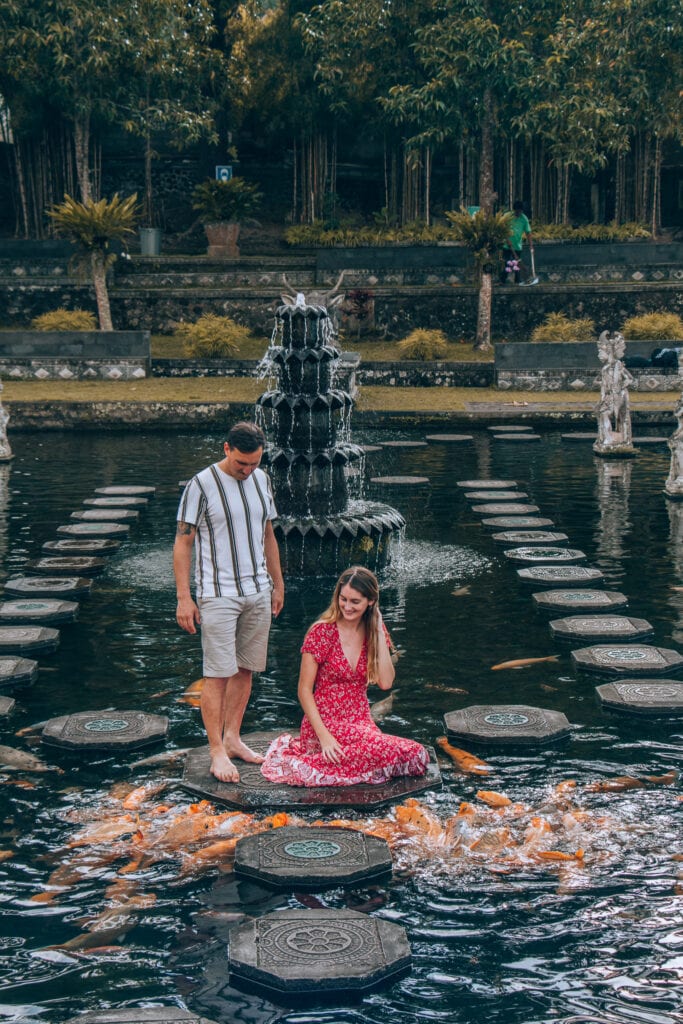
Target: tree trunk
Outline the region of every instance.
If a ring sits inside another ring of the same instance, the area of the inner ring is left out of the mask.
[[[88,115],[75,119],[73,126],[77,181],[81,192],[81,202],[86,203],[90,200],[92,195],[91,190],[89,161],[90,135]]]
[[[491,346],[491,318],[492,296],[492,273],[482,272],[479,292],[476,336],[473,348],[479,351],[489,350]]]
[[[493,102],[491,90],[485,89],[483,99],[483,115],[481,129],[481,142],[479,180],[479,204],[483,212],[489,214],[493,212],[493,199],[494,191],[493,187],[494,167],[493,140]]]
[[[91,253],[91,269],[97,305],[100,330],[105,331],[112,331],[113,329],[106,277],[106,265],[104,259],[100,253]]]
[[[661,139],[658,135],[656,138],[652,174],[652,211],[651,228],[653,239],[661,228],[661,176],[662,154]]]

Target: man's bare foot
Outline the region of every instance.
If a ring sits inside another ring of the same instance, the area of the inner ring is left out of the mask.
[[[226,783],[234,783],[239,782],[239,772],[228,756],[219,752],[211,757],[210,773],[220,781]]]
[[[226,753],[230,756],[248,763],[257,764],[262,764],[264,761],[264,757],[251,749],[239,738],[235,741],[229,741],[225,738]]]

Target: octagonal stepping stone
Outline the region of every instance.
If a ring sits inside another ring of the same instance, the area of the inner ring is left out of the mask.
[[[555,525],[553,520],[541,517],[525,516],[495,516],[490,518],[486,518],[481,521],[484,526],[500,529],[533,529],[551,527]]]
[[[56,532],[70,537],[79,538],[87,538],[112,537],[121,539],[126,537],[131,527],[127,524],[108,521],[100,523],[90,522],[84,522],[65,525],[58,527]]]
[[[0,696],[0,716],[8,716],[14,709],[16,702],[14,698],[4,696]]]
[[[505,550],[503,553],[506,558],[514,562],[523,563],[529,563],[542,565],[572,563],[585,560],[585,553],[577,549],[556,547],[531,546],[527,547],[519,547]]]
[[[516,481],[508,480],[471,479],[467,480],[457,481],[456,484],[459,488],[468,489],[513,489],[518,486]]]
[[[60,635],[58,630],[52,628],[39,626],[29,626],[25,627],[0,625],[0,654],[10,654],[14,653],[23,655],[36,653],[49,654],[54,652],[59,644]]]
[[[633,445],[646,447],[649,446],[657,446],[668,447],[668,438],[661,436],[643,436],[641,437],[633,437],[632,440]]]
[[[405,929],[396,923],[349,910],[280,910],[237,926],[229,932],[229,967],[231,976],[263,989],[291,995],[327,992],[361,992],[376,987],[379,983],[404,973],[411,965],[411,952]]]
[[[484,744],[538,746],[558,741],[570,735],[571,726],[565,715],[557,711],[519,704],[473,705],[457,711],[449,712],[443,717],[449,740],[463,741]]]
[[[619,681],[603,684],[596,687],[596,691],[603,706],[612,710],[642,716],[663,716],[675,718],[683,717],[683,683],[672,679],[624,679]]]
[[[585,586],[591,586],[603,580],[604,574],[599,570],[594,568],[574,565],[548,565],[544,566],[533,566],[515,571],[522,582],[550,587]]]
[[[382,450],[382,445],[373,445],[369,444],[367,445],[362,445],[360,446],[362,450],[365,454],[371,454]],[[183,487],[185,486],[187,481],[183,481],[185,482],[181,482]]]
[[[82,1013],[75,1017],[69,1019],[65,1024],[213,1024],[215,1023],[186,1009],[170,1006],[159,1006],[155,1007],[139,1007],[114,1009],[112,1008]]]
[[[38,678],[38,663],[33,660],[15,656],[0,656],[0,688],[16,686],[24,686],[32,684]]]
[[[70,555],[72,556],[59,556],[45,557],[29,561],[25,567],[28,572],[39,576],[43,576],[92,577],[101,574],[108,564],[106,558],[98,557]]]
[[[434,434],[432,435],[427,435],[426,438],[427,442],[448,444],[453,443],[461,443],[475,440],[472,434]]]
[[[9,601],[0,601],[0,625],[14,624],[21,625],[40,624],[53,625],[74,622],[78,616],[79,604],[76,602],[45,598],[34,598]]]
[[[96,750],[132,750],[164,740],[168,730],[168,719],[164,716],[149,714],[137,711],[116,711],[103,711],[81,712],[50,719],[46,724],[41,735],[41,741],[49,745],[72,749]]]
[[[585,432],[578,431],[574,432],[561,433],[561,440],[568,443],[579,442],[593,443],[598,439],[596,432]]]
[[[403,448],[407,449],[412,448],[418,448],[427,446],[427,442],[420,440],[392,440],[388,441],[380,442],[381,447],[386,448]]]
[[[572,660],[576,668],[588,672],[628,676],[664,675],[668,672],[677,672],[683,669],[683,658],[677,651],[659,647],[643,645],[634,645],[603,644],[579,649],[571,652]]]
[[[87,522],[131,522],[139,519],[139,511],[130,509],[88,509],[84,511],[76,511],[71,513],[70,518],[78,521]]]
[[[600,610],[604,611],[623,610],[628,604],[627,596],[619,592],[592,590],[580,590],[568,589],[534,593],[531,598],[538,610],[554,613],[564,609],[584,609],[594,611]]]
[[[63,597],[83,597],[89,595],[93,584],[92,579],[69,576],[44,577],[40,576],[16,577],[5,582],[4,591],[5,595],[20,596]]]
[[[478,490],[467,492],[464,495],[467,500],[512,502],[521,501],[528,498],[528,493],[517,491],[493,490]]]
[[[549,627],[554,638],[570,640],[584,639],[593,640],[604,638],[608,639],[633,641],[646,639],[654,634],[654,629],[650,623],[645,620],[621,615],[591,615],[589,616],[572,616],[550,621]]]
[[[511,442],[541,442],[541,436],[535,433],[525,432],[513,433],[507,432],[493,434],[493,439],[498,441]]]
[[[568,536],[561,532],[545,530],[511,530],[498,533],[492,535],[492,540],[497,543],[523,546],[526,545],[555,545],[562,544],[568,541]]]
[[[388,843],[382,839],[356,830],[330,826],[320,827],[290,826],[275,829],[238,840],[235,851],[234,874],[257,880],[278,888],[317,890],[344,885],[367,883],[386,877],[392,871],[392,859]]]
[[[500,503],[492,502],[481,505],[472,505],[472,511],[476,513],[488,516],[496,516],[529,515],[540,511],[538,506],[531,504],[508,502],[502,502]]]
[[[236,762],[240,775],[240,783],[222,783],[209,772],[210,762],[209,745],[194,749],[187,755],[181,785],[189,791],[239,810],[251,810],[275,807],[279,810],[310,807],[330,807],[375,808],[441,786],[441,776],[433,749],[429,748],[430,761],[425,776],[393,778],[377,785],[361,784],[350,786],[298,787],[273,784],[264,778],[258,765]],[[272,740],[281,734],[281,730],[253,733],[243,737],[245,743],[258,753],[265,754]]]
[[[513,433],[532,432],[533,430],[532,426],[528,425],[512,424],[499,424],[495,425],[488,425],[487,430],[492,433]]]
[[[102,487],[96,488],[94,493],[97,495],[112,496],[142,497],[153,498],[156,493],[156,487],[152,486],[138,485],[111,485]]]
[[[149,499],[142,497],[110,496],[102,496],[96,498],[86,499],[82,502],[84,506],[92,508],[129,509],[144,509],[149,503]]]
[[[372,477],[370,481],[374,484],[388,486],[416,486],[429,484],[429,478],[418,476],[384,476],[382,477]]]
[[[120,541],[102,538],[86,539],[62,539],[54,541],[49,541],[43,544],[42,550],[51,554],[60,555],[88,555],[109,556],[117,552],[120,547]]]

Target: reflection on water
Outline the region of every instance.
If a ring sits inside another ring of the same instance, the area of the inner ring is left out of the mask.
[[[63,630],[60,650],[42,662],[38,683],[16,694],[19,708],[2,726],[0,743],[34,752],[62,772],[0,772],[0,977],[3,983],[0,1020],[59,1022],[83,1011],[106,1006],[184,1005],[215,1021],[400,1024],[425,1021],[515,1024],[581,1021],[615,1024],[679,1024],[683,959],[683,840],[681,788],[667,774],[682,767],[683,722],[621,721],[602,712],[593,694],[598,679],[573,675],[568,648],[556,644],[511,567],[454,482],[486,475],[515,480],[606,576],[606,586],[628,594],[631,614],[651,621],[658,646],[677,646],[682,635],[683,587],[683,508],[662,498],[669,454],[643,450],[635,461],[616,464],[594,459],[589,446],[564,445],[552,434],[530,452],[498,444],[481,431],[472,446],[386,449],[368,456],[368,475],[420,474],[431,478],[428,493],[390,499],[409,519],[400,562],[385,573],[382,595],[383,614],[401,651],[395,699],[382,727],[431,743],[443,732],[442,714],[471,703],[525,703],[563,710],[574,727],[569,741],[555,749],[480,754],[490,769],[484,777],[465,773],[444,757],[444,789],[424,797],[420,804],[350,821],[391,839],[397,869],[386,886],[297,897],[272,894],[252,882],[236,882],[229,865],[235,836],[268,826],[268,822],[195,807],[178,786],[182,763],[162,755],[204,742],[197,709],[177,700],[200,672],[199,643],[176,629],[170,553],[180,480],[220,455],[221,438],[159,434],[140,439],[115,433],[99,436],[17,436],[0,512],[3,570],[15,574],[96,487],[113,483],[156,483],[160,491],[81,608],[80,622]],[[300,906],[350,907],[400,922],[408,929],[415,958],[412,974],[362,1001],[317,1009],[282,1009],[232,988],[225,970],[229,928],[249,916]],[[108,707],[145,709],[170,716],[170,742],[157,761],[129,770],[144,754],[71,758],[44,750],[15,731],[68,711]],[[331,580],[289,581],[285,610],[274,626],[268,668],[256,684],[246,727],[270,730],[297,722],[298,651],[305,627],[328,603]],[[491,673],[495,663],[553,654],[560,660]]]

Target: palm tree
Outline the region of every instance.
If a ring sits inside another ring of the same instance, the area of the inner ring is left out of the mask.
[[[81,268],[87,267],[91,275],[94,287],[101,330],[113,330],[106,276],[107,269],[117,257],[111,250],[112,242],[123,242],[134,232],[139,210],[136,194],[121,200],[117,192],[111,200],[102,199],[98,201],[88,199],[80,203],[66,193],[63,201],[47,211],[58,233],[68,237],[77,247],[76,259]]]
[[[477,327],[474,348],[478,350],[487,350],[491,348],[492,275],[504,247],[508,244],[512,214],[487,212],[483,208],[472,215],[465,210],[445,212],[453,228],[456,238],[463,242],[472,254],[480,275]]]

